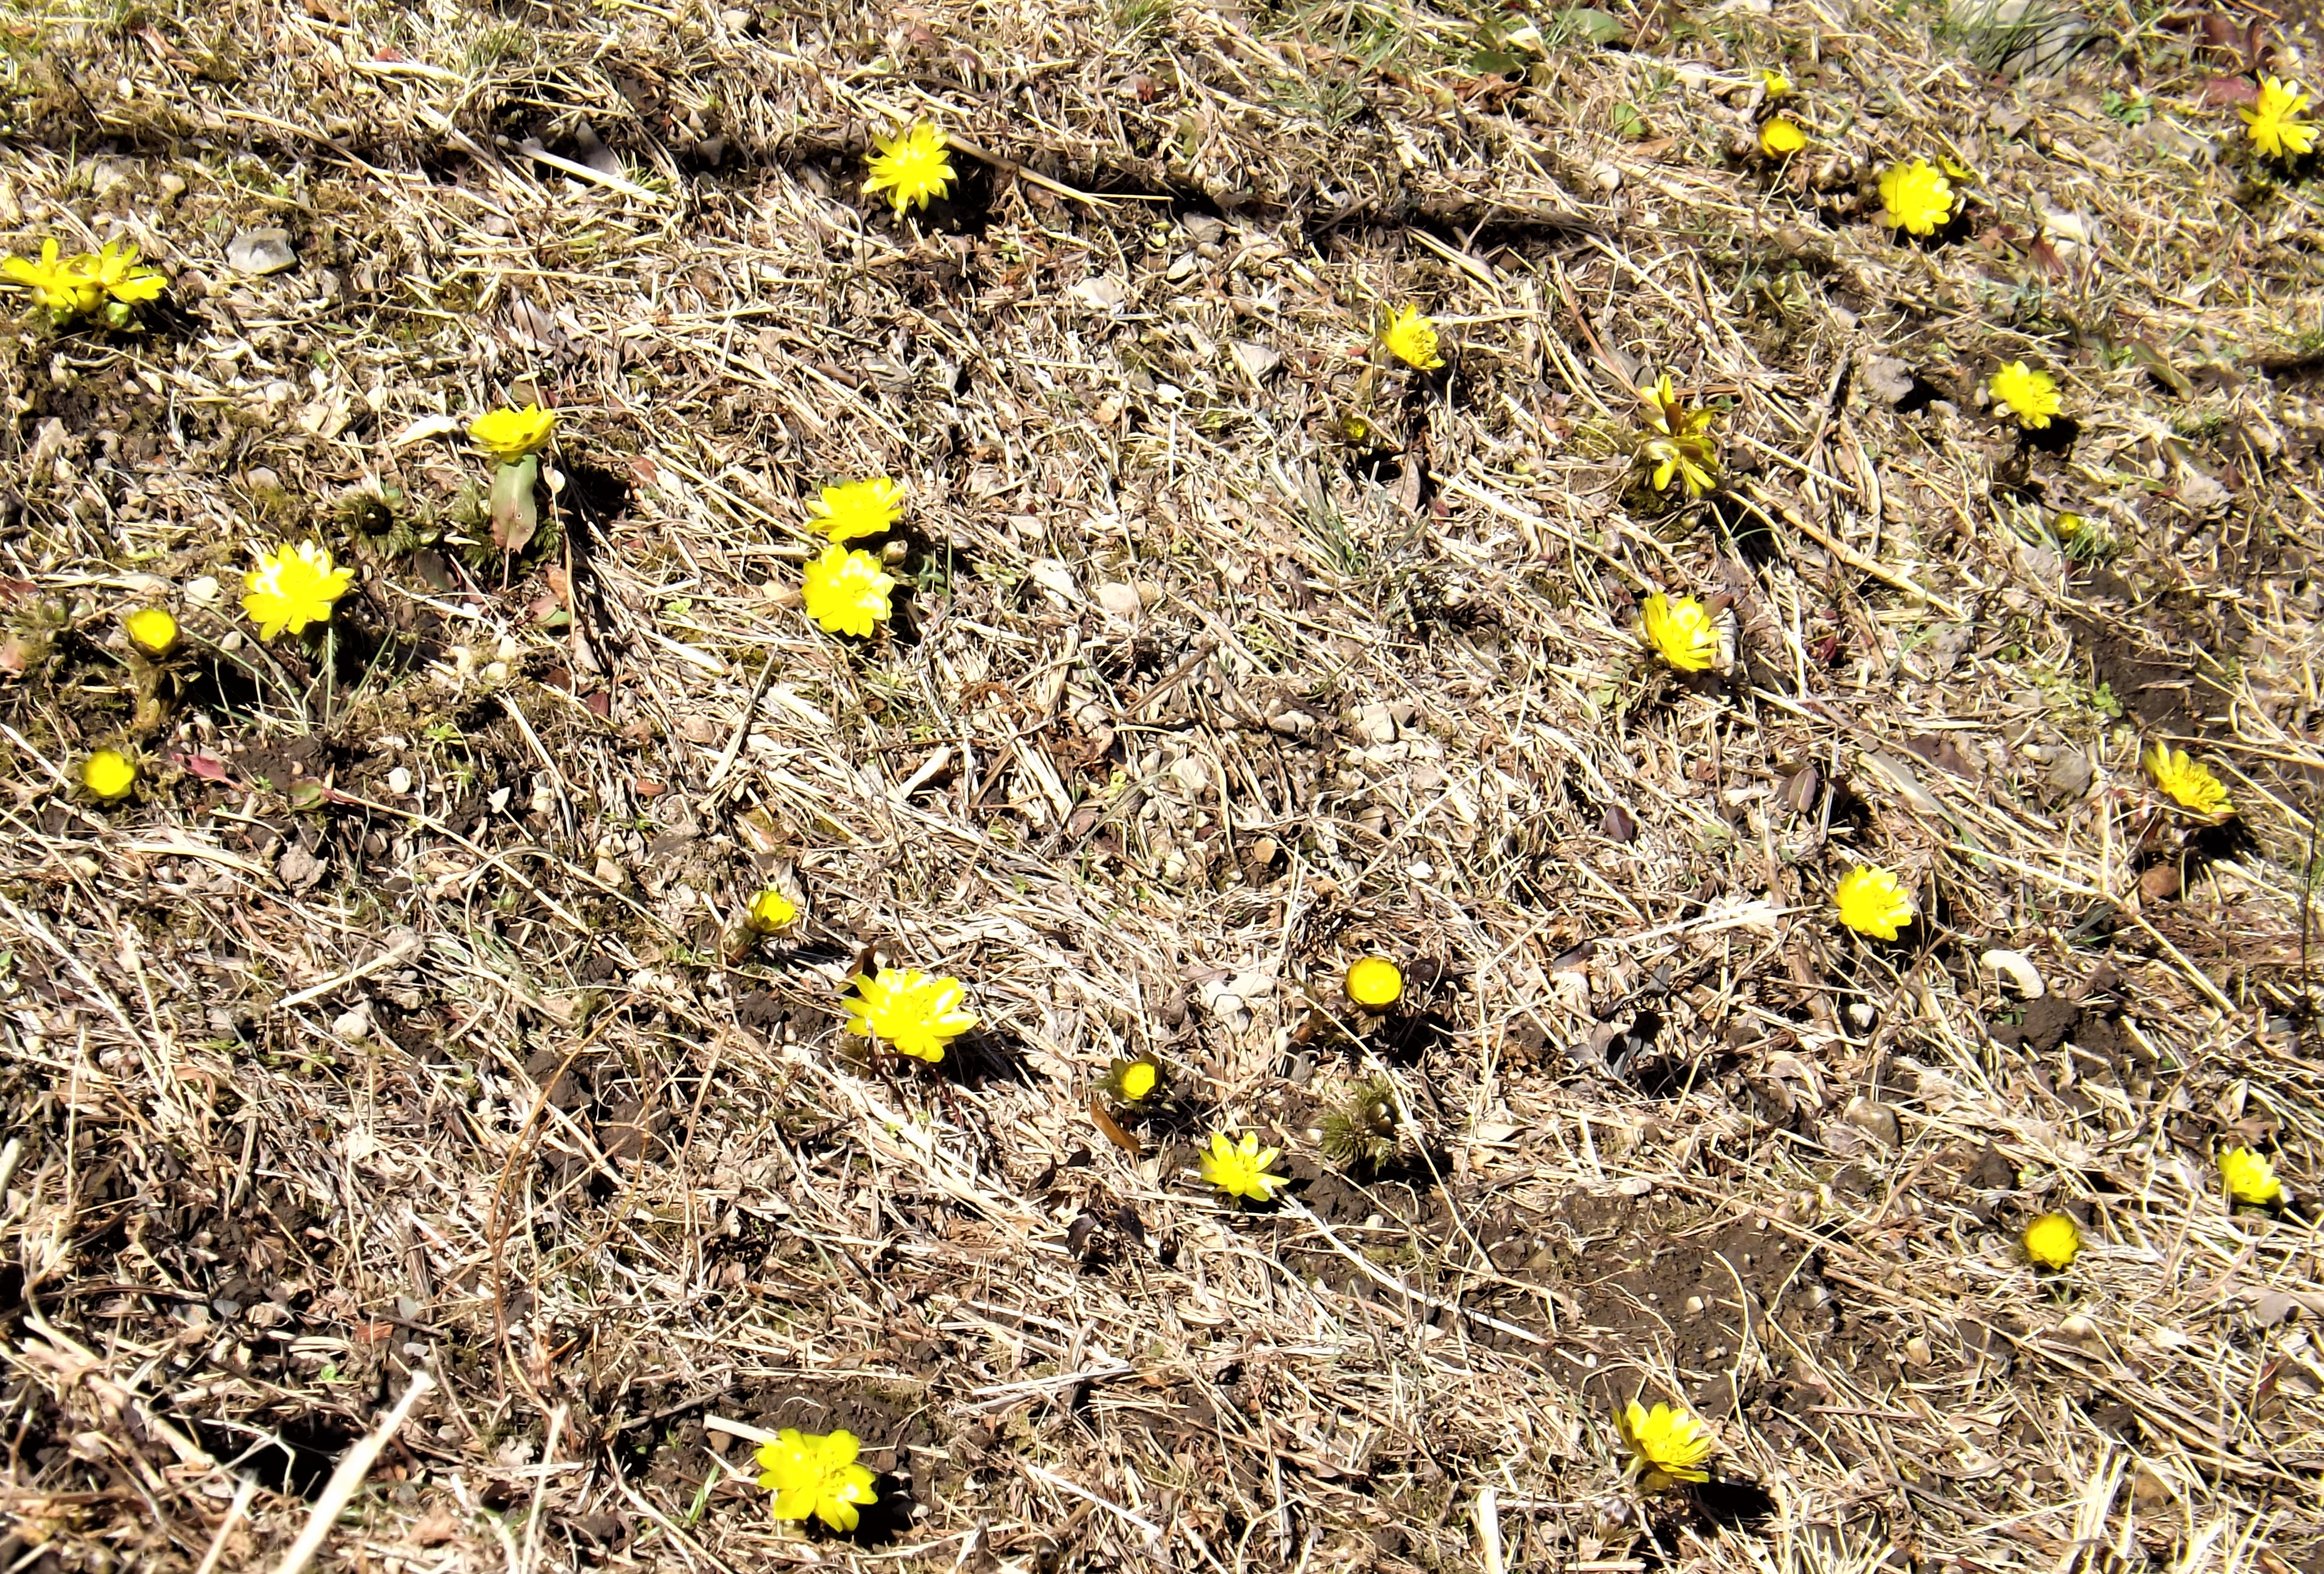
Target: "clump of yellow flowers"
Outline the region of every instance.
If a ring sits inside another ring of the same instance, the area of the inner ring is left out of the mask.
[[[2034,1220],[2024,1230],[2021,1242],[2028,1258],[2042,1268],[2061,1271],[2070,1266],[2081,1248],[2081,1233],[2072,1219],[2061,1213],[2046,1213]]]
[[[138,773],[135,762],[121,751],[111,749],[101,749],[92,752],[83,763],[80,774],[83,787],[100,803],[110,804],[125,797],[134,787]]]
[[[2304,117],[2310,101],[2297,81],[2287,83],[2271,75],[2263,78],[2255,102],[2240,109],[2249,142],[2263,153],[2280,160],[2306,155],[2317,146],[2318,124]]]
[[[2192,815],[2210,821],[2222,821],[2235,815],[2235,808],[2231,796],[2212,772],[2185,751],[2158,741],[2152,745],[2141,762],[2158,790],[2176,806]]]
[[[1923,158],[1893,164],[1881,177],[1877,186],[1883,205],[1881,222],[1917,236],[1928,237],[1950,223],[1953,216],[1953,184],[1944,172],[1932,166]]]
[[[1704,1465],[1713,1450],[1713,1441],[1701,1421],[1683,1407],[1657,1403],[1649,1410],[1633,1399],[1616,1416],[1617,1427],[1631,1455],[1625,1473],[1637,1475],[1644,1490],[1657,1492],[1677,1482],[1702,1483],[1710,1478]]]
[[[2062,410],[2062,399],[2055,382],[2045,373],[2031,370],[2023,361],[2002,364],[1988,383],[1988,392],[1999,410],[2014,419],[2021,428],[2031,430],[2045,429]]]
[[[900,581],[887,573],[870,553],[835,542],[806,566],[803,587],[804,606],[810,618],[828,632],[866,637],[892,616],[891,593]]]
[[[1287,1177],[1270,1172],[1281,1151],[1275,1147],[1261,1147],[1257,1133],[1246,1132],[1238,1143],[1221,1131],[1213,1132],[1206,1148],[1199,1152],[1199,1164],[1202,1179],[1225,1194],[1263,1203],[1272,1201],[1275,1189],[1287,1183]]]
[[[1879,866],[1858,865],[1840,879],[1835,889],[1835,904],[1839,920],[1851,931],[1885,941],[1894,941],[1916,917],[1916,907],[1895,873]]]
[[[914,205],[925,208],[932,198],[945,197],[957,176],[948,160],[949,142],[944,131],[926,121],[916,124],[897,137],[874,137],[878,152],[870,161],[870,176],[863,188],[867,194],[885,193],[899,218]]]
[[[328,622],[337,601],[345,594],[352,579],[352,570],[334,566],[329,550],[311,540],[280,545],[271,553],[260,553],[257,568],[246,575],[243,609],[259,626],[262,639],[271,640],[286,631],[302,634],[309,625]]]
[[[817,517],[818,527],[835,544],[881,533],[891,528],[900,516],[903,492],[896,482],[885,475],[823,488],[817,498],[807,504],[810,512]]]
[[[491,523],[494,544],[511,554],[522,551],[540,528],[536,491],[540,474],[540,454],[552,437],[558,419],[555,412],[529,402],[522,410],[505,406],[479,416],[467,428],[472,442],[497,461],[490,494]]]
[[[846,1015],[845,1032],[888,1046],[900,1054],[935,1063],[942,1062],[950,1040],[977,1025],[978,1017],[960,1008],[965,995],[964,986],[951,977],[927,974],[918,970],[881,967],[875,975],[858,975],[852,980],[855,993],[842,1001]]]
[[[848,1533],[858,1528],[861,1507],[878,1502],[875,1479],[869,1468],[856,1462],[861,1445],[854,1434],[842,1428],[828,1434],[812,1434],[787,1428],[755,1451],[754,1459],[762,1468],[757,1485],[774,1493],[773,1514],[778,1520],[804,1521],[813,1516],[835,1532]]]
[[[36,305],[49,311],[53,327],[62,327],[79,318],[94,316],[114,329],[126,328],[134,319],[135,307],[156,299],[168,282],[161,273],[138,265],[136,246],[110,241],[97,253],[61,258],[60,244],[53,238],[44,242],[38,259],[10,257],[0,267],[6,279],[29,292]]]
[[[1708,610],[1692,595],[1674,599],[1659,591],[1647,595],[1641,610],[1642,632],[1654,653],[1674,670],[1689,674],[1709,670],[1715,663],[1720,650],[1719,633]]]
[[[1719,485],[1720,465],[1718,445],[1709,429],[1717,413],[1708,409],[1685,409],[1674,389],[1669,373],[1665,373],[1643,396],[1642,434],[1636,444],[1638,462],[1648,469],[1650,483],[1657,491],[1668,489],[1675,479],[1683,484],[1688,498],[1700,498]]]
[[[1386,312],[1379,334],[1380,344],[1389,354],[1416,370],[1429,371],[1444,366],[1438,326],[1414,304],[1409,302]]]
[[[2233,1202],[2259,1206],[2274,1206],[2283,1200],[2283,1187],[2272,1164],[2264,1155],[2247,1146],[2238,1146],[2221,1152],[2218,1161],[2224,1183]]]

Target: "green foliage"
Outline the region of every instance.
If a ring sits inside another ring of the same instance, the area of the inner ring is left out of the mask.
[[[1327,1159],[1354,1172],[1374,1173],[1393,1160],[1397,1150],[1395,1091],[1384,1076],[1375,1076],[1351,1087],[1342,1100],[1325,1110],[1322,1122],[1321,1151]]]

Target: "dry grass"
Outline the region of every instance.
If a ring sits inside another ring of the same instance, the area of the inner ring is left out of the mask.
[[[5,831],[0,1569],[273,1568],[339,1454],[432,1374],[319,1554],[334,1569],[1309,1567],[2310,1572],[2324,1556],[2324,1278],[2310,1200],[2324,1179],[2312,974],[2323,302],[2313,171],[2262,177],[2204,84],[2238,67],[2159,13],[2094,12],[2097,44],[2050,76],[1994,78],[2014,41],[1908,7],[1619,12],[1620,50],[1545,11],[1528,82],[1472,76],[1476,18],[1401,5],[559,8],[306,5],[9,9],[0,214],[11,250],[129,235],[176,280],[149,334],[9,336]],[[910,487],[896,628],[861,649],[818,634],[797,605],[816,487],[883,471]],[[562,412],[558,538],[512,563],[466,540],[478,465],[430,428],[514,394]],[[985,1025],[936,1076],[864,1062],[836,1029],[843,981],[866,949],[966,980]],[[152,595],[181,608],[193,647],[134,803],[98,811],[66,790],[75,762],[131,723],[118,615]],[[770,1523],[746,1440],[789,1424],[858,1431],[889,1505],[853,1542]],[[331,657],[236,633],[244,543],[307,531],[364,565]],[[1639,387],[1660,370],[1719,408],[1731,485],[1701,506],[1646,494],[1622,451]],[[858,195],[868,132],[927,114],[975,149],[963,200],[900,226]],[[1610,1404],[1636,1395],[1695,1404],[1721,1445],[1709,1487],[1644,1500],[1623,1484]],[[1864,195],[1888,160],[1945,154],[1978,172],[1969,225],[1939,244],[1898,244]],[[1643,659],[1635,603],[1653,588],[1727,598],[1732,672],[1683,683]],[[1268,1131],[1302,1181],[1276,1210],[1225,1209],[1190,1178],[1192,1142],[1215,1125]],[[1860,860],[1902,870],[1928,916],[1895,947],[1856,941],[1828,917],[1831,883]],[[2135,761],[2154,737],[2214,762],[2244,814],[2207,833],[2161,814]],[[1997,363],[2024,357],[2061,375],[2071,440],[2020,444],[1976,396]],[[1364,373],[1364,324],[1408,298],[1444,324],[1455,364],[1439,378]],[[1173,1102],[1117,1146],[1088,1113],[1108,1063],[1142,1050],[1171,1067]],[[1819,147],[1778,171],[1747,158],[1757,67],[1783,63]],[[1391,1097],[1393,1155],[1351,1175],[1321,1156],[1324,1121],[1378,1076]],[[1411,964],[1407,1010],[1351,1039],[1333,980],[1368,948]],[[732,953],[732,921],[768,878],[797,881],[811,913],[798,945]],[[2294,1205],[2229,1213],[2212,1162],[2227,1140],[2274,1153]],[[2015,1230],[2062,1207],[2090,1241],[2070,1275],[2037,1280]],[[287,227],[299,266],[250,280],[225,262],[238,230]],[[2024,952],[2051,991],[2030,1003],[1982,955]]]

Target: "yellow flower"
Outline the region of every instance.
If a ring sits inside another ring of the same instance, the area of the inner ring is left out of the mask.
[[[872,1470],[856,1462],[860,1443],[855,1435],[843,1428],[825,1436],[787,1428],[755,1451],[755,1461],[762,1468],[757,1485],[776,1494],[772,1513],[778,1520],[797,1521],[816,1517],[835,1532],[853,1532],[860,1523],[860,1506],[873,1504],[878,1498]]]
[[[1915,235],[1927,236],[1947,225],[1952,217],[1952,184],[1946,176],[1923,160],[1916,159],[1910,163],[1895,163],[1882,176],[1877,186],[1884,206],[1881,220],[1893,227],[1902,227]]]
[[[1839,881],[1834,895],[1840,922],[1858,933],[1892,942],[1914,921],[1917,912],[1913,899],[1894,872],[1877,866],[1857,866]]]
[[[124,631],[133,646],[143,654],[154,660],[165,658],[176,649],[180,637],[180,626],[173,614],[161,607],[146,607],[130,613],[124,621]]]
[[[2181,808],[2207,819],[2222,820],[2235,814],[2234,803],[2227,789],[2207,767],[2194,760],[2189,753],[2159,741],[2152,746],[2142,762],[2159,791]]]
[[[138,775],[136,763],[117,750],[103,749],[92,752],[83,763],[81,773],[82,784],[88,792],[101,802],[109,803],[119,800],[131,791]]]
[[[542,447],[551,436],[558,418],[554,412],[530,402],[522,411],[506,406],[488,412],[471,422],[467,431],[473,442],[504,463],[512,463]]]
[[[890,528],[901,513],[902,489],[891,479],[884,476],[822,489],[818,499],[808,503],[810,512],[819,517],[822,528],[832,541],[840,542],[879,533]]]
[[[899,582],[886,573],[869,553],[835,544],[806,566],[803,590],[805,608],[811,618],[827,631],[865,637],[892,615],[890,594]]]
[[[2238,111],[2246,124],[2248,139],[2264,154],[2281,159],[2304,155],[2315,148],[2319,129],[2316,123],[2301,118],[2310,101],[2297,82],[2287,83],[2269,75],[2263,78],[2256,103]]]
[[[2062,1271],[2070,1266],[2081,1248],[2080,1234],[2073,1220],[2062,1214],[2050,1212],[2036,1219],[2024,1231],[2023,1245],[2028,1257],[2039,1266]]]
[[[1401,997],[1404,988],[1403,975],[1397,964],[1387,957],[1375,955],[1360,958],[1350,966],[1345,976],[1344,987],[1349,999],[1357,1005],[1373,1010],[1381,1010],[1394,1005]]]
[[[279,546],[272,554],[261,554],[258,568],[246,576],[247,594],[242,598],[244,611],[260,627],[261,638],[271,640],[286,630],[296,635],[311,624],[329,621],[337,600],[346,592],[353,571],[333,566],[329,551],[310,541]]]
[[[1392,354],[1417,370],[1439,369],[1446,364],[1440,353],[1440,339],[1437,326],[1415,305],[1407,303],[1388,312],[1380,332],[1380,342]]]
[[[1682,482],[1689,497],[1703,496],[1718,486],[1720,465],[1717,445],[1708,430],[1717,412],[1705,409],[1685,410],[1676,394],[1667,372],[1642,397],[1646,434],[1638,447],[1639,459],[1651,467],[1650,483],[1656,491],[1667,489],[1674,477]]]
[[[1213,1132],[1207,1149],[1198,1153],[1202,1179],[1225,1193],[1264,1203],[1273,1199],[1273,1189],[1286,1183],[1287,1177],[1268,1173],[1280,1152],[1277,1147],[1260,1148],[1257,1134],[1246,1132],[1237,1145],[1222,1132]]]
[[[2016,419],[2022,428],[2043,429],[2062,410],[2061,397],[2054,382],[2045,373],[2030,370],[2023,361],[2003,364],[1991,379],[1987,389],[1997,406]]]
[[[1783,160],[1806,148],[1808,139],[1803,128],[1787,115],[1776,115],[1763,123],[1757,141],[1762,152],[1769,158]]]
[[[1710,1473],[1702,1467],[1713,1450],[1713,1441],[1702,1422],[1684,1408],[1657,1403],[1650,1411],[1633,1399],[1617,1415],[1617,1427],[1632,1454],[1628,1471],[1638,1474],[1647,1490],[1656,1490],[1675,1481],[1705,1482]]]
[[[1794,85],[1781,71],[1772,69],[1762,69],[1760,74],[1766,100],[1773,101],[1789,96],[1794,90]]]
[[[886,190],[899,217],[914,203],[925,208],[932,197],[945,197],[956,176],[947,159],[948,141],[945,133],[929,122],[919,122],[897,138],[875,138],[880,152],[871,160],[871,175],[863,188],[867,194]]]
[[[1660,592],[1651,594],[1642,605],[1642,627],[1646,639],[1655,653],[1674,670],[1690,673],[1708,670],[1716,663],[1720,647],[1719,636],[1709,612],[1692,595],[1674,600]]]
[[[82,270],[85,256],[60,262],[60,244],[53,237],[44,242],[38,261],[9,256],[0,267],[8,279],[30,291],[36,305],[49,309],[59,323],[97,309],[103,289]]]
[[[956,979],[909,970],[881,968],[875,977],[858,975],[852,980],[856,992],[841,1002],[848,1016],[844,1026],[847,1033],[884,1043],[902,1054],[936,1063],[943,1060],[948,1040],[977,1025],[978,1017],[958,1008],[964,998],[964,988]]]
[[[2255,1205],[2272,1205],[2282,1201],[2283,1188],[2269,1159],[2246,1146],[2223,1150],[2218,1160],[2224,1182],[2233,1201]]]
[[[1102,1090],[1129,1103],[1141,1103],[1153,1096],[1163,1085],[1162,1067],[1149,1052],[1141,1052],[1134,1056],[1114,1059],[1101,1084]]]
[[[751,903],[745,922],[752,930],[761,934],[773,934],[788,928],[798,920],[799,914],[797,905],[781,891],[769,887],[759,891]]]
[[[124,306],[140,304],[156,299],[167,284],[166,277],[155,271],[137,265],[138,248],[134,245],[108,241],[95,256],[85,255],[75,260],[75,264],[90,283]]]

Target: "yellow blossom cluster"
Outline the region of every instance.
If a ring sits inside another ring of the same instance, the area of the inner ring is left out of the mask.
[[[127,327],[135,307],[157,299],[168,283],[163,274],[138,264],[138,247],[124,243],[108,242],[97,252],[65,257],[54,238],[45,241],[37,258],[10,257],[0,262],[0,274],[30,294],[35,305],[48,311],[53,323],[60,327],[82,318],[99,317],[111,327]]]

